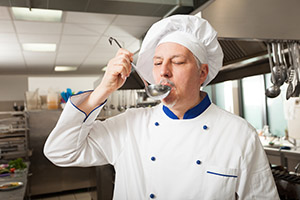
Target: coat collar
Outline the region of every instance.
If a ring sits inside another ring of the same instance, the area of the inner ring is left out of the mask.
[[[188,110],[184,115],[183,119],[192,119],[198,116],[202,113],[210,106],[211,102],[207,94],[206,95],[202,101],[194,107]],[[179,119],[169,108],[164,105],[163,106],[163,110],[164,112],[169,118],[174,119]]]

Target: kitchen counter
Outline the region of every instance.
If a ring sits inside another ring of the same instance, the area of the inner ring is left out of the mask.
[[[295,172],[297,166],[299,166],[298,163],[300,163],[300,140],[297,140],[296,143],[299,146],[295,146],[289,142],[285,140],[280,141],[279,139],[274,139],[272,142],[275,144],[271,145],[269,143],[272,139],[270,138],[260,137],[261,142],[264,148],[270,163],[274,165],[282,166],[286,168],[287,170],[291,172]],[[300,167],[299,169],[298,173],[299,171],[300,173]],[[289,148],[291,149],[286,149]]]
[[[27,164],[27,168],[19,172],[14,173],[9,176],[3,177],[0,178],[0,185],[10,182],[22,182],[23,184],[24,185],[20,187],[12,190],[2,191],[0,191],[0,199],[11,200],[23,200],[26,194],[27,187],[28,173],[29,163],[25,163]]]
[[[275,144],[271,145],[268,143],[273,139],[261,136],[260,139],[261,142],[265,150],[272,151],[279,151],[292,153],[299,154],[300,156],[300,140],[297,140],[296,143],[297,146],[295,146],[290,142],[286,140],[279,141],[281,140],[277,139],[274,139],[272,142]],[[291,149],[286,149],[286,147],[289,148]]]

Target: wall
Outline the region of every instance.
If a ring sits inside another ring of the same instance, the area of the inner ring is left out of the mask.
[[[27,78],[27,76],[22,76],[14,75],[12,76],[0,76],[0,101],[21,101],[25,100],[25,91],[29,90],[28,89]]]
[[[17,103],[17,105],[23,105],[25,100],[25,91],[34,91],[39,87],[39,95],[47,95],[48,89],[51,88],[57,92],[66,91],[66,88],[70,88],[77,93],[79,91],[90,90],[94,89],[94,82],[98,79],[102,77],[101,75],[95,76],[89,76],[55,77],[28,76],[26,75],[4,75],[0,77],[0,111],[12,111],[14,103]]]
[[[0,111],[13,111],[13,106],[15,102],[19,106],[24,104],[25,95],[24,95],[28,88],[27,80],[27,76],[16,75],[12,75],[10,76],[0,76]]]
[[[53,89],[54,91],[59,92],[66,91],[66,88],[70,88],[76,93],[80,91],[83,91],[90,90],[94,89],[94,82],[100,77],[98,76],[82,76],[78,77],[29,77],[28,80],[28,90],[31,91],[35,91],[38,87],[39,89],[39,94],[42,95],[46,95],[49,89]]]

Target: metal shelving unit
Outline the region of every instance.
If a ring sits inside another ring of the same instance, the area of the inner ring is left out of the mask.
[[[5,161],[18,158],[22,158],[27,160],[30,155],[29,142],[28,113],[24,111],[16,111],[14,112],[0,112],[0,160]]]

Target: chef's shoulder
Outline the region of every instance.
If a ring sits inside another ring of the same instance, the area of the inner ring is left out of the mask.
[[[247,121],[243,118],[237,115],[218,107],[219,106],[214,105],[213,108],[216,121],[222,128],[227,130],[231,133],[229,134],[248,137],[256,133],[256,129]]]

